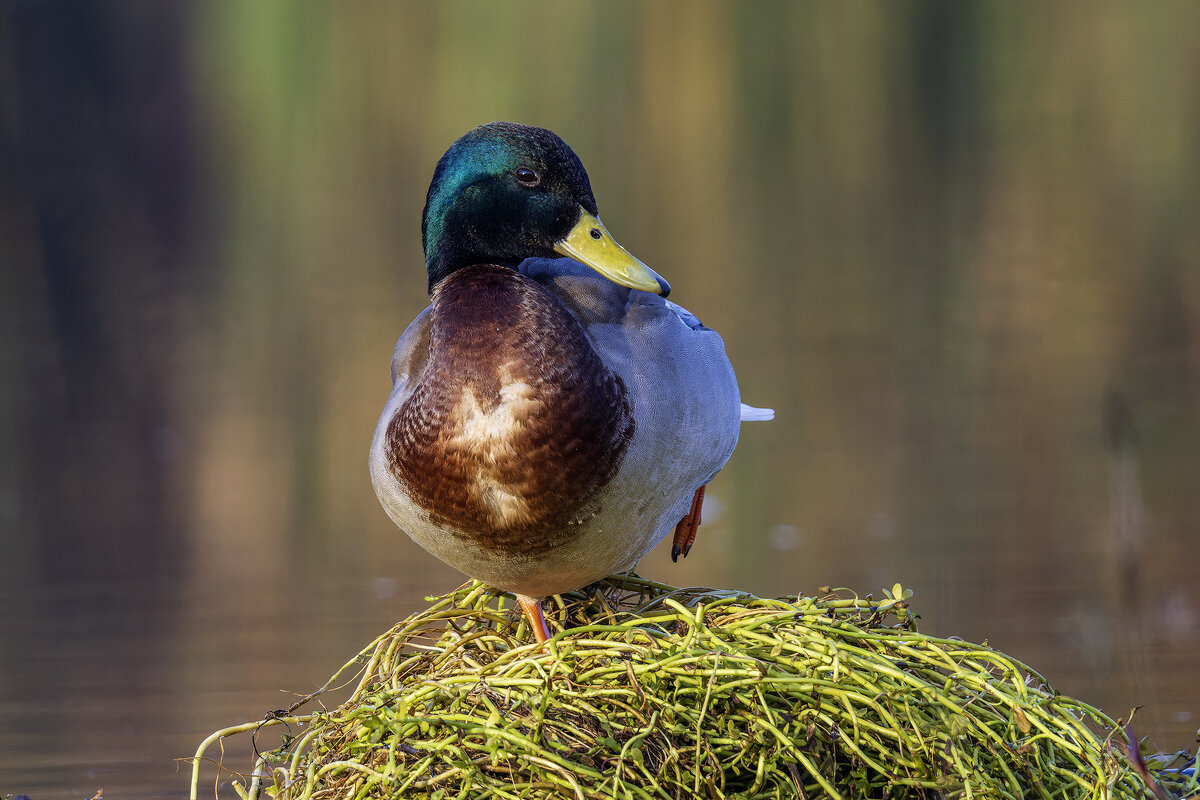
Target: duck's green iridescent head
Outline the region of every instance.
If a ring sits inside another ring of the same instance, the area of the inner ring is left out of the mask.
[[[666,295],[670,285],[616,243],[598,218],[598,210],[586,171],[572,149],[555,134],[545,129],[508,122],[497,122],[477,127],[456,141],[438,162],[427,196],[422,228],[430,291],[454,270],[478,264],[497,264],[515,268],[524,258],[566,255],[586,264],[619,284]]]

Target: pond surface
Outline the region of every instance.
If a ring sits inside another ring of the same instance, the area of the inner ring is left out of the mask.
[[[1161,751],[1194,746],[1200,719],[1200,250],[1200,91],[1200,7],[1193,4],[1028,10],[1008,3],[937,6],[737,5],[694,3],[395,4],[382,8],[219,3],[122,5],[8,4],[0,12],[0,636],[0,790],[39,799],[183,797],[190,771],[181,763],[211,731],[261,716],[312,690],[388,626],[463,580],[395,531],[371,491],[365,463],[395,339],[426,302],[418,223],[432,167],[452,139],[479,122],[511,118],[555,128],[588,166],[604,221],[617,239],[673,283],[673,298],[723,334],[747,402],[777,409],[776,421],[745,426],[737,454],[712,485],[696,550],[677,566],[661,548],[640,569],[654,579],[780,595],[843,586],[866,595],[899,582],[913,590],[923,632],[987,642],[1035,668],[1056,688],[1126,718]],[[249,766],[249,744],[231,741],[228,765]]]
[[[40,590],[0,595],[4,725],[0,732],[0,778],[4,787],[38,798],[86,798],[102,787],[109,797],[183,797],[188,769],[176,760],[191,754],[204,736],[219,728],[253,720],[315,688],[371,639],[423,603],[423,596],[452,589],[460,579],[381,521],[365,530],[348,531],[326,554],[306,558],[282,548],[233,541],[205,546],[231,548],[223,557],[184,557],[185,567],[172,576],[139,571],[131,553],[119,576],[107,576],[105,565],[66,583],[48,575]],[[858,524],[821,530],[810,514],[791,512],[785,498],[799,491],[786,474],[774,476],[761,463],[771,458],[773,433],[766,427],[747,430],[734,463],[713,483],[710,517],[690,558],[675,566],[662,548],[643,561],[643,573],[675,583],[740,587],[764,594],[816,591],[822,583],[876,592],[898,580],[917,591],[913,603],[925,632],[982,640],[1027,662],[1056,687],[1122,717],[1138,704],[1137,730],[1167,750],[1189,745],[1197,728],[1195,666],[1200,658],[1200,629],[1190,542],[1170,532],[1171,519],[1159,513],[1129,600],[1121,600],[1118,566],[1103,552],[1104,504],[1099,502],[1096,521],[1072,542],[1064,530],[1041,542],[1023,535],[1018,546],[1003,539],[1022,525],[1020,518],[991,510],[988,491],[956,499],[972,543],[939,542],[904,523],[904,514],[880,505],[861,512]],[[227,765],[242,770],[251,763],[250,741],[242,736],[227,745]],[[746,485],[769,500],[746,512]],[[368,488],[361,496],[365,508],[374,504]]]

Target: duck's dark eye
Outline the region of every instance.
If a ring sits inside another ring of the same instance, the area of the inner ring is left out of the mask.
[[[515,170],[515,176],[520,183],[527,187],[536,187],[540,182],[540,177],[531,169],[523,167]]]

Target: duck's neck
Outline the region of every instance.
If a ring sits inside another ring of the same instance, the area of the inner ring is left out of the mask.
[[[463,246],[465,242],[452,242],[440,247],[429,248],[426,263],[426,269],[428,277],[428,287],[431,297],[448,280],[456,276],[460,282],[465,279],[469,281],[470,271],[484,265],[507,268],[511,271],[515,271],[522,258],[518,257],[508,258],[491,253],[485,254]],[[466,276],[457,274],[466,271]]]

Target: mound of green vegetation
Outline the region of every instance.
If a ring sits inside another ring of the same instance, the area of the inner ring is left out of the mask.
[[[539,647],[511,601],[472,581],[382,635],[326,684],[357,670],[357,685],[348,701],[333,710],[321,707],[314,694],[286,713],[212,734],[197,754],[193,786],[208,745],[235,733],[276,727],[285,732],[281,747],[256,755],[251,775],[232,783],[242,797],[296,798],[794,798],[1154,798],[1156,793],[1127,758],[1121,726],[1092,706],[1054,692],[1036,672],[987,646],[920,634],[899,585],[879,601],[831,591],[819,597],[765,599],[742,593],[673,587],[622,575],[585,591],[554,598],[558,608],[547,614],[554,639]]]

